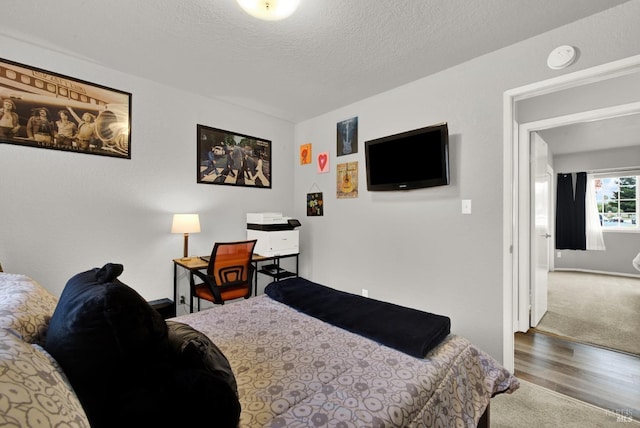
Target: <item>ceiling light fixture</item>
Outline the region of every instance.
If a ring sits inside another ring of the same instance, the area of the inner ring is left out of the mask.
[[[295,11],[299,4],[299,0],[237,0],[238,4],[250,15],[258,19],[272,21],[284,19],[290,16]]]

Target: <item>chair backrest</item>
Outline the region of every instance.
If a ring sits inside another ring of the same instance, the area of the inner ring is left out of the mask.
[[[247,240],[249,241],[229,242],[221,242],[214,245],[207,270],[207,274],[214,278],[216,285],[220,286],[244,283],[249,283],[252,277],[251,272],[253,266],[251,262],[253,253],[257,240]]]

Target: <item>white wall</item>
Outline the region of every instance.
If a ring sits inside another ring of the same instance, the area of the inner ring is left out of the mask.
[[[516,101],[516,118],[519,123],[524,123],[559,117],[572,114],[637,102],[640,98],[640,73],[637,72],[614,77],[584,85],[577,86]]]
[[[182,257],[183,236],[170,234],[172,214],[178,212],[195,212],[200,214],[202,233],[190,236],[190,254],[209,254],[215,240],[245,239],[246,211],[292,211],[293,167],[291,160],[293,141],[293,124],[258,113],[179,91],[77,59],[8,39],[0,39],[1,57],[132,93],[132,113],[131,160],[0,144],[0,260],[5,271],[28,274],[57,295],[73,274],[110,262],[122,263],[125,269],[121,279],[149,300],[173,296],[173,258]],[[196,184],[196,123],[272,140],[273,168],[273,189],[263,189],[201,184]],[[181,285],[187,287],[186,275],[181,275]]]
[[[591,171],[622,168],[637,168],[640,164],[640,136],[638,136],[638,145],[636,146],[594,151],[557,155],[553,156],[554,168],[557,173],[570,173],[584,171]]]
[[[506,90],[640,53],[640,34],[635,17],[640,16],[640,2],[634,1],[584,20],[479,58],[437,74],[296,125],[295,144],[313,143],[313,153],[329,151],[331,155],[331,174],[317,174],[313,165],[295,166],[295,212],[303,221],[301,240],[303,273],[312,280],[356,293],[367,287],[370,297],[450,316],[454,332],[465,336],[498,359],[502,360],[504,322],[503,306],[502,223],[502,208],[503,152],[502,95]],[[447,121],[451,136],[451,185],[444,187],[393,193],[372,193],[366,191],[364,155],[364,140]],[[359,161],[360,194],[358,199],[335,199],[336,164],[347,161]],[[359,117],[359,153],[336,158],[336,123],[354,116]],[[552,71],[545,66],[548,53],[563,43],[580,48],[580,61],[565,71]],[[325,216],[305,218],[305,194],[319,189],[325,194]],[[461,215],[461,199],[472,199],[473,214]]]

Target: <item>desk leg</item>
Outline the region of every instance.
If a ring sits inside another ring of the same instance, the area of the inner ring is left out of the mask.
[[[193,304],[194,295],[192,291],[193,291],[194,283],[193,271],[189,269],[189,287],[190,293],[189,291],[190,297],[190,313],[193,313],[194,303]],[[200,311],[200,299],[196,297],[198,302],[198,311]]]
[[[252,262],[252,263],[254,267],[254,270],[253,275],[254,273],[253,282],[254,290],[253,295],[256,296],[257,296],[258,273],[258,262]]]
[[[174,269],[173,290],[173,299],[175,312],[176,316],[178,313],[177,309],[178,309],[177,288],[177,265],[178,264],[174,263]]]

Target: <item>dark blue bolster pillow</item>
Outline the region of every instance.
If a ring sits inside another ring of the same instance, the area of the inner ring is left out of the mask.
[[[270,297],[308,315],[418,358],[422,358],[442,341],[450,332],[450,319],[447,317],[372,299],[333,289],[298,277],[270,283],[265,289],[265,293]]]

